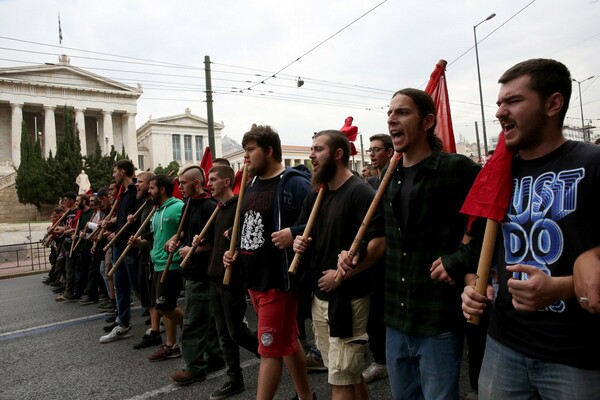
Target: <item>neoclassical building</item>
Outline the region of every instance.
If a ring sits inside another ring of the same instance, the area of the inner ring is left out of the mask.
[[[70,60],[65,54],[59,57],[59,63],[6,68],[0,69],[0,175],[11,173],[20,163],[20,142],[22,121],[25,121],[32,139],[37,135],[41,138],[43,152],[46,157],[51,152],[56,154],[56,145],[64,135],[63,115],[65,106],[74,110],[74,118],[78,128],[83,155],[93,152],[97,142],[105,153],[113,144],[118,152],[124,147],[126,152],[135,163],[138,158],[135,118],[137,111],[137,101],[142,93],[141,87],[135,88],[95,74],[70,64]]]
[[[209,144],[207,120],[191,113],[188,107],[183,114],[149,119],[137,130],[137,138],[139,153],[137,160],[139,170],[154,169],[160,165],[165,167],[172,161],[176,161],[181,166],[192,164],[199,164],[205,149]],[[221,132],[224,127],[223,123],[214,123],[215,147],[213,158],[222,157],[221,140]]]

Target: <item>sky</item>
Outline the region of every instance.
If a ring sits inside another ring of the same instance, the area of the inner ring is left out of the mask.
[[[214,106],[214,120],[225,124],[222,133],[239,142],[253,123],[271,125],[279,132],[284,145],[310,145],[313,132],[341,128],[347,116],[352,116],[367,145],[369,135],[387,132],[386,115],[389,99],[396,90],[408,87],[424,88],[438,60],[448,60],[446,75],[456,140],[475,141],[474,121],[482,128],[473,27],[494,12],[496,16],[476,27],[484,107],[488,139],[501,131],[494,115],[501,74],[516,63],[531,58],[551,58],[564,62],[575,79],[593,78],[581,84],[585,123],[600,127],[600,0],[594,0],[426,0],[412,1],[390,0],[306,0],[302,1],[270,0],[173,0],[0,0],[0,68],[56,62],[61,51],[69,56],[73,65],[135,87],[139,82],[144,92],[138,101],[137,127],[151,118],[180,114],[189,107],[194,114],[206,118],[204,58],[210,55]],[[565,124],[581,127],[578,87],[575,83]],[[59,12],[63,37],[62,48],[59,44],[58,21]],[[301,88],[296,85],[299,79],[305,82]]]

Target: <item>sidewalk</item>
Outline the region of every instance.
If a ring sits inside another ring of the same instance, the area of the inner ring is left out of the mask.
[[[16,244],[29,243],[30,229],[31,231],[31,241],[35,242],[39,241],[43,238],[50,223],[49,221],[45,222],[17,223],[0,223],[0,246]]]
[[[49,250],[41,247],[39,243],[46,233],[46,229],[50,224],[49,220],[48,222],[15,223],[14,224],[4,223],[0,223],[0,279],[13,276],[40,272],[50,267],[45,264]]]

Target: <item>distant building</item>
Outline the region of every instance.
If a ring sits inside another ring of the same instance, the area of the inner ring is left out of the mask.
[[[282,162],[286,167],[290,166],[292,167],[303,164],[312,170],[312,166],[309,158],[310,152],[310,146],[304,146],[286,145],[282,144]],[[244,149],[240,149],[225,155],[223,157],[229,160],[234,170],[237,171],[243,167],[244,159]],[[370,163],[370,159],[367,153],[364,154],[365,161],[363,164],[360,154],[350,158],[349,167],[353,170],[359,172],[362,170],[363,166]]]
[[[0,175],[5,175],[13,172],[20,162],[21,124],[24,120],[33,141],[38,135],[41,140],[44,155],[55,154],[57,142],[61,141],[64,135],[63,111],[65,106],[74,110],[74,120],[79,130],[82,155],[93,153],[97,142],[104,153],[113,144],[119,153],[124,145],[126,153],[135,161],[138,157],[135,129],[135,116],[137,112],[137,101],[142,93],[142,89],[132,87],[95,74],[70,64],[70,59],[65,55],[61,55],[58,64],[44,64],[0,69]]]
[[[191,113],[188,107],[183,114],[152,119],[152,117],[137,130],[138,155],[137,162],[139,169],[144,170],[148,168],[155,169],[159,164],[165,167],[172,161],[176,161],[180,166],[199,163],[206,148],[209,144],[208,137],[208,124],[207,120]],[[216,122],[214,126],[215,138],[215,150],[212,158],[221,157],[221,131],[225,125]]]

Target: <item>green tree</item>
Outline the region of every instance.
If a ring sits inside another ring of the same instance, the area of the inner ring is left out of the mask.
[[[158,175],[158,174],[162,174],[169,175],[172,171],[172,176],[176,177],[179,171],[180,166],[179,165],[176,161],[171,161],[167,167],[162,167],[160,164],[155,168],[154,173]]]
[[[113,164],[117,161],[123,159],[127,159],[128,157],[123,147],[121,154],[117,153],[113,145],[108,155],[102,155],[101,149],[99,143],[96,142],[95,152],[87,156],[84,156],[84,168],[90,180],[93,190],[97,190],[102,187],[107,187],[112,179]]]
[[[45,202],[46,193],[48,182],[45,177],[45,163],[42,156],[40,143],[38,139],[33,144],[28,132],[25,121],[22,121],[22,127],[20,148],[21,160],[17,170],[16,183],[16,188],[19,201],[24,204],[33,204],[39,209],[41,204]]]

